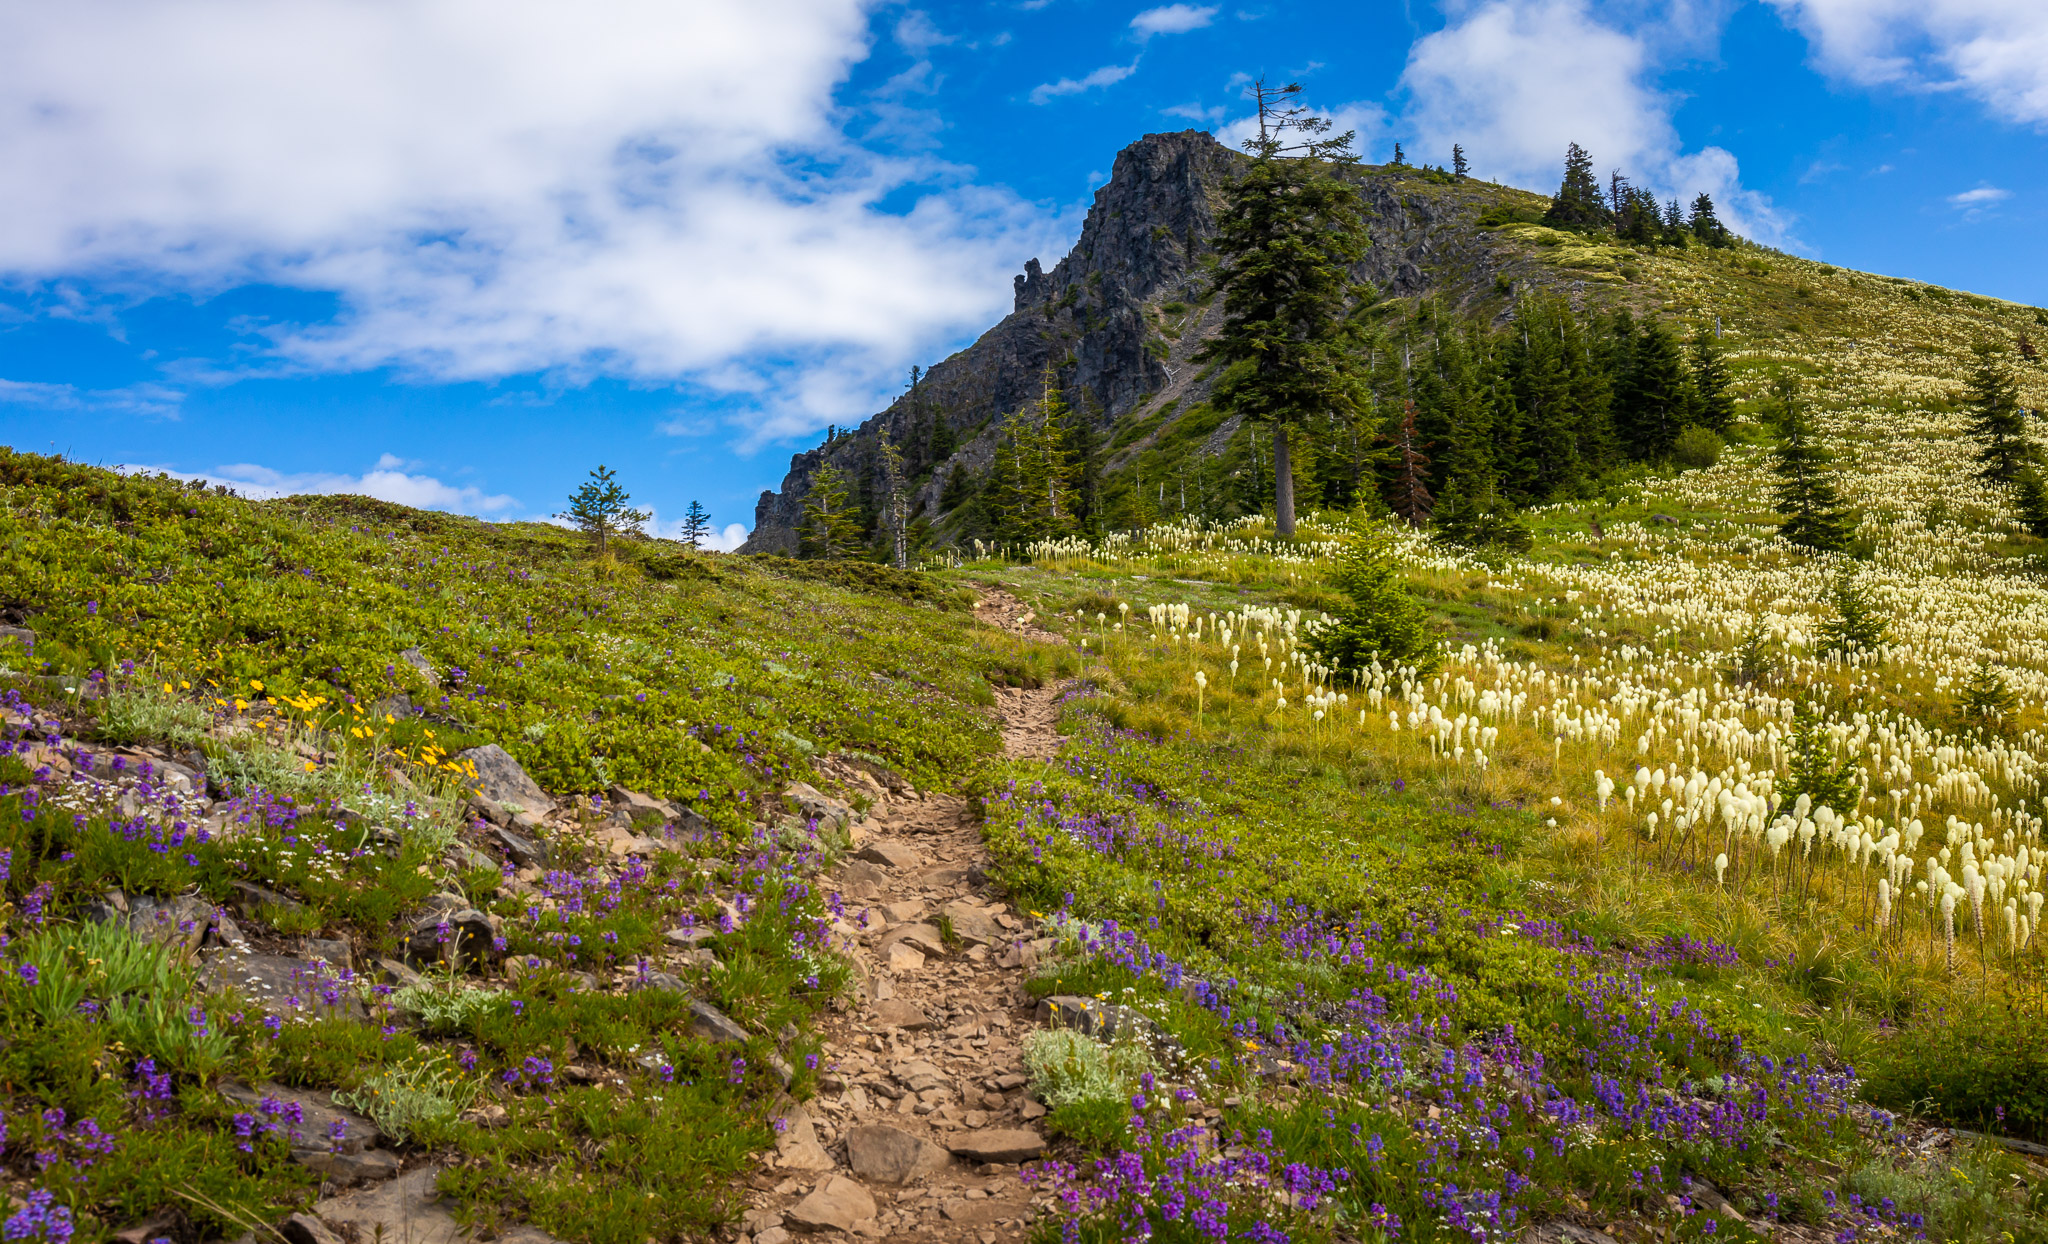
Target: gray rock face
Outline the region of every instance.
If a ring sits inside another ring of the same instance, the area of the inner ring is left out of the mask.
[[[474,765],[477,776],[477,788],[482,795],[510,810],[516,809],[540,815],[553,809],[554,803],[511,756],[499,745],[492,743],[460,752],[452,759]]]
[[[718,1043],[744,1043],[748,1038],[747,1031],[707,1002],[697,1001],[691,1005],[691,1028],[694,1033]]]
[[[1246,160],[1204,131],[1148,134],[1118,153],[1108,182],[1098,191],[1075,248],[1049,271],[1033,259],[1013,281],[1014,311],[966,349],[932,366],[915,399],[908,393],[845,437],[794,456],[780,490],[761,494],[753,534],[741,552],[790,554],[798,548],[796,529],[812,479],[827,464],[860,479],[870,474],[880,430],[900,446],[923,446],[934,412],[964,440],[912,501],[912,509],[937,514],[939,497],[954,465],[981,476],[989,466],[1003,418],[1037,397],[1042,369],[1051,361],[1072,407],[1092,411],[1101,443],[1116,438],[1110,426],[1147,417],[1173,400],[1181,414],[1208,397],[1214,376],[1193,355],[1222,325],[1221,299],[1203,303],[1210,282],[1204,269],[1224,189]],[[1451,309],[1504,313],[1518,287],[1564,285],[1571,278],[1533,257],[1527,244],[1476,225],[1479,212],[1503,196],[1483,183],[1435,184],[1409,168],[1359,166],[1347,174],[1360,187],[1371,245],[1353,272],[1385,296],[1433,293]],[[1109,457],[1106,466],[1117,467],[1175,425],[1172,419]],[[1203,452],[1218,453],[1239,428],[1233,417],[1210,435]],[[912,450],[913,473],[930,466]]]

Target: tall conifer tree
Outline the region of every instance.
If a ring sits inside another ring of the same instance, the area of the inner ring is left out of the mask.
[[[1591,156],[1574,141],[1569,144],[1562,183],[1542,222],[1558,228],[1584,230],[1608,227],[1613,220],[1593,171]]]
[[[1963,396],[1968,410],[1968,431],[1976,443],[1977,477],[1991,483],[2010,486],[2038,454],[2027,435],[2027,418],[2015,383],[2001,356],[2002,352],[1989,342],[1979,341],[1972,346],[1976,359]]]
[[[1790,542],[1820,552],[1840,552],[1846,548],[1855,528],[1852,519],[1843,511],[1832,478],[1831,455],[1822,447],[1807,415],[1804,398],[1795,378],[1782,376],[1774,380],[1770,416],[1777,438],[1771,467],[1778,478],[1774,505],[1781,517],[1780,535]]]
[[[1213,397],[1220,409],[1273,425],[1276,528],[1283,537],[1293,534],[1295,506],[1289,432],[1310,418],[1356,399],[1349,346],[1354,328],[1345,316],[1352,298],[1351,266],[1364,255],[1365,237],[1361,205],[1355,188],[1334,173],[1336,166],[1354,162],[1351,133],[1324,139],[1330,123],[1293,104],[1300,85],[1270,88],[1262,80],[1252,87],[1260,124],[1259,136],[1250,142],[1251,166],[1228,190],[1213,244],[1222,263],[1216,286],[1224,295],[1224,329],[1198,356],[1225,364]],[[1286,142],[1290,130],[1302,141]]]

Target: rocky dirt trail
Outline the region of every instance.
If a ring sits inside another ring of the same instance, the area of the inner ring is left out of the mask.
[[[813,1239],[891,1239],[906,1243],[1024,1241],[1038,1208],[1019,1166],[1044,1154],[1043,1107],[1028,1097],[1020,1043],[1039,1021],[1023,984],[1050,942],[1039,940],[1035,919],[1000,900],[987,877],[989,858],[967,800],[905,789],[876,791],[866,820],[855,827],[856,849],[832,874],[846,911],[839,933],[859,975],[853,1003],[827,1019],[820,1094],[807,1104],[783,1103],[777,1151],[757,1176],[739,1237],[743,1244],[783,1244],[801,1234]],[[1011,758],[1051,758],[1057,750],[1057,687],[997,690],[1005,750]],[[1003,591],[983,589],[976,616],[1026,638],[1064,642],[1034,625],[1030,609]]]

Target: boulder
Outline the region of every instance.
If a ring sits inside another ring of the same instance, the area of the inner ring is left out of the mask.
[[[1042,1026],[1065,1028],[1107,1041],[1131,1027],[1149,1032],[1153,1026],[1148,1018],[1128,1008],[1106,1004],[1092,997],[1069,995],[1054,995],[1040,1000],[1035,1010],[1035,1021]]]
[[[201,978],[210,987],[231,988],[262,1008],[294,1017],[336,1015],[360,1018],[367,1014],[355,989],[341,978],[345,969],[290,956],[256,954],[216,947],[203,952]]]
[[[885,955],[884,965],[891,973],[908,973],[920,971],[924,968],[926,961],[924,954],[905,942],[897,942],[888,946]]]
[[[37,633],[30,628],[8,625],[0,625],[0,643],[16,643],[24,648],[32,651],[37,639]]]
[[[614,785],[606,793],[614,806],[622,810],[633,820],[641,819],[640,814],[651,813],[661,817],[664,822],[674,819],[675,810],[669,802],[661,800]]]
[[[849,1230],[876,1217],[876,1202],[863,1186],[851,1179],[835,1174],[787,1212],[786,1223],[803,1231]]]
[[[292,1214],[277,1224],[277,1233],[289,1244],[342,1244],[341,1239],[324,1222],[303,1212]]]
[[[545,867],[551,860],[551,851],[544,838],[530,837],[495,824],[488,835],[519,868]]]
[[[1046,1150],[1046,1142],[1037,1132],[1027,1129],[984,1129],[960,1133],[949,1140],[948,1147],[954,1155],[971,1161],[985,1163],[1016,1163],[1040,1157]]]
[[[458,752],[453,761],[473,765],[476,774],[475,790],[503,806],[509,811],[542,814],[553,809],[554,803],[515,760],[497,744],[492,743]]]
[[[336,1152],[328,1148],[293,1147],[292,1154],[294,1162],[321,1175],[323,1180],[339,1187],[348,1187],[360,1183],[388,1179],[399,1173],[402,1164],[396,1155],[381,1149],[366,1149],[359,1152]]]
[[[302,952],[307,960],[318,960],[336,969],[353,969],[352,948],[347,941],[336,939],[327,939],[308,937],[303,941]]]
[[[452,1204],[440,1198],[436,1184],[441,1168],[425,1166],[378,1185],[314,1203],[313,1214],[338,1234],[362,1241],[398,1241],[404,1244],[467,1244],[469,1237],[454,1220]]]
[[[398,656],[398,660],[415,670],[431,685],[438,685],[440,680],[439,673],[420,649],[416,646],[402,651]]]
[[[807,783],[797,782],[786,788],[783,793],[784,802],[806,820],[815,821],[818,832],[826,834],[843,833],[852,823],[856,815],[848,804],[825,795]]]
[[[849,1165],[860,1178],[883,1184],[902,1184],[921,1175],[935,1172],[949,1165],[951,1156],[940,1146],[890,1126],[876,1124],[856,1127],[846,1133],[845,1140]]]
[[[219,1091],[238,1111],[264,1116],[262,1103],[266,1100],[298,1108],[301,1120],[290,1129],[296,1133],[294,1147],[355,1155],[375,1146],[384,1138],[372,1121],[334,1103],[330,1092],[290,1088],[272,1083],[254,1085],[231,1081],[221,1084]]]
[[[414,918],[400,943],[405,961],[416,968],[447,966],[460,972],[490,963],[496,956],[497,929],[491,917],[471,907],[437,908],[430,904],[430,909]]]
[[[157,899],[146,896],[131,896],[128,901],[128,926],[135,935],[181,950],[196,950],[212,923],[213,909],[200,895],[188,894],[169,899]]]

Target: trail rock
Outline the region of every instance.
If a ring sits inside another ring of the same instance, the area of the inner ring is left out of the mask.
[[[290,1244],[342,1244],[340,1238],[319,1219],[304,1213],[294,1213],[277,1224],[277,1232]]]
[[[399,1174],[401,1163],[397,1156],[383,1149],[365,1149],[358,1152],[335,1152],[325,1147],[294,1147],[292,1151],[293,1160],[339,1187],[348,1187],[360,1183],[387,1179]]]
[[[925,966],[926,960],[924,954],[905,942],[897,942],[888,946],[885,955],[884,965],[892,973],[911,973],[921,971]]]
[[[778,1098],[771,1113],[771,1118],[779,1122],[776,1141],[778,1157],[782,1168],[809,1171],[829,1171],[836,1165],[832,1157],[819,1142],[814,1125],[806,1111],[792,1099],[784,1095]]]
[[[868,844],[855,854],[855,858],[893,869],[908,871],[917,867],[923,862],[921,854],[904,844],[888,840],[877,840]]]
[[[945,956],[946,950],[939,930],[934,924],[914,923],[891,928],[880,940],[879,947],[884,950],[900,943],[905,943],[925,953],[936,956]]]
[[[950,1164],[949,1154],[938,1145],[890,1126],[876,1124],[856,1127],[848,1131],[845,1138],[849,1165],[858,1176],[877,1183],[902,1184],[920,1175],[936,1172]]]
[[[554,808],[554,803],[531,778],[512,756],[496,743],[460,751],[453,759],[473,765],[477,774],[476,789],[485,796],[504,806],[508,811],[544,814]]]
[[[950,921],[953,932],[964,942],[970,945],[989,945],[1002,941],[1004,935],[993,917],[986,909],[964,902],[956,901],[946,905],[941,912]]]
[[[1043,1154],[1047,1146],[1042,1136],[1028,1129],[986,1129],[962,1133],[949,1140],[948,1147],[954,1155],[972,1161],[986,1163],[1015,1163],[1030,1160]]]
[[[849,860],[841,862],[833,872],[843,892],[854,895],[870,895],[882,892],[891,882],[890,874],[878,865],[861,860]]]
[[[894,998],[877,1002],[873,1009],[873,1021],[879,1027],[899,1029],[906,1031],[922,1031],[932,1027],[932,1021],[920,1007],[910,1001]]]
[[[783,793],[784,801],[802,817],[815,820],[820,833],[842,833],[852,824],[855,814],[849,805],[825,795],[807,783],[798,782],[787,787]]]
[[[876,1203],[870,1194],[857,1182],[844,1176],[832,1176],[788,1212],[786,1222],[800,1230],[814,1231],[831,1230],[850,1230],[876,1216]]]

